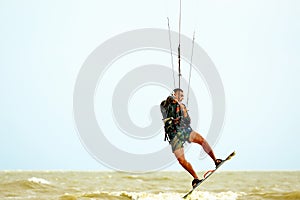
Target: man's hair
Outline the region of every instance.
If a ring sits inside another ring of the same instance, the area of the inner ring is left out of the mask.
[[[174,95],[175,93],[181,91],[179,92],[183,92],[184,91],[180,88],[175,88],[173,91]]]
[[[180,88],[176,88],[172,91],[175,93],[179,91],[183,92],[184,91]]]

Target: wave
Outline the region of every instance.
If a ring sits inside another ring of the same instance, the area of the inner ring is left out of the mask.
[[[292,191],[290,192],[276,192],[258,193],[251,193],[244,196],[248,198],[249,199],[257,199],[274,200],[283,200],[281,199],[290,200],[299,200],[300,198],[300,191]]]
[[[191,200],[195,200],[199,199],[204,200],[255,200],[259,199],[264,200],[283,200],[281,199],[290,200],[300,200],[300,191],[289,192],[285,192],[253,193],[248,194],[244,192],[235,192],[231,191],[221,192],[196,191],[194,191],[189,198]],[[82,195],[81,197],[93,198],[97,198],[111,200],[115,199],[120,200],[182,200],[183,193],[169,192],[154,193],[144,192],[133,192],[122,191],[118,192],[101,192],[87,193]],[[67,198],[63,200],[68,200]]]
[[[5,183],[1,183],[0,186],[2,189],[11,190],[22,189],[20,190],[35,189],[43,189],[50,188],[52,187],[51,182],[41,178],[32,177],[25,180],[18,180],[10,182]]]
[[[147,180],[156,181],[164,181],[173,180],[172,177],[164,176],[160,176],[148,177],[137,175],[124,175],[126,176],[122,176],[122,178],[130,180],[134,180],[149,181]]]
[[[90,198],[113,199],[132,200],[182,200],[183,193],[169,192],[154,193],[142,192],[133,192],[122,191],[118,192],[100,192],[86,193],[81,196],[81,197]],[[190,200],[198,199],[209,200],[237,200],[237,198],[241,195],[239,194],[231,191],[218,193],[210,192],[195,191],[190,197]]]
[[[60,195],[59,200],[77,200],[77,197],[73,195],[66,194],[61,196]]]
[[[42,178],[41,178],[32,177],[27,180],[34,183],[45,184],[50,185],[51,183],[51,182]]]

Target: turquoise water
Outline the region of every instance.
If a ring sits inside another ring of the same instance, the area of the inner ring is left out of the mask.
[[[164,200],[172,200],[181,199],[182,196],[191,189],[191,176],[185,172],[159,172],[143,174],[133,174],[117,172],[77,171],[0,171],[0,199],[7,200],[17,199],[46,200],[52,199],[67,200],[83,200],[106,199],[108,200],[119,199],[146,200],[155,199]],[[288,199],[293,200],[300,199],[300,171],[268,171],[264,172],[250,171],[221,171],[214,174],[191,195],[190,199],[197,199],[212,200],[216,199],[229,200],[275,200]],[[203,172],[198,173],[203,175]]]

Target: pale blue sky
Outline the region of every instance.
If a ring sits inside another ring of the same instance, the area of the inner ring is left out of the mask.
[[[74,125],[72,103],[74,84],[81,66],[89,54],[104,41],[125,31],[142,28],[166,28],[166,17],[170,16],[172,29],[177,30],[178,4],[170,0],[161,0],[143,1],[137,0],[125,1],[121,0],[99,1],[32,1],[0,0],[0,123],[0,153],[1,159],[0,170],[27,169],[75,169],[86,170],[90,169],[105,170],[109,169],[93,159],[81,144]],[[300,170],[299,156],[300,82],[299,76],[300,28],[300,3],[296,0],[192,0],[183,2],[182,33],[189,36],[196,30],[196,41],[208,54],[216,65],[225,87],[226,101],[226,119],[222,135],[215,149],[217,155],[224,156],[232,150],[237,150],[237,155],[230,165],[224,166],[227,170]],[[199,161],[196,155],[198,150],[193,146],[189,152],[188,158],[197,165],[199,170],[207,166],[208,160]],[[176,163],[167,169],[182,170]]]

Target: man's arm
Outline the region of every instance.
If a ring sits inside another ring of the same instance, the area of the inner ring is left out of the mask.
[[[185,105],[181,103],[180,106],[183,113],[183,117],[186,117],[184,118],[188,117],[188,115],[187,110]]]
[[[182,115],[180,106],[178,102],[174,97],[170,96],[169,96],[167,100],[169,103],[168,109],[167,111],[167,115],[168,117],[172,117],[176,125],[180,120]]]
[[[185,105],[184,104],[180,104],[181,109],[183,114],[183,118],[182,119],[184,124],[189,125],[190,125],[191,121],[190,117],[188,113],[188,111]]]

